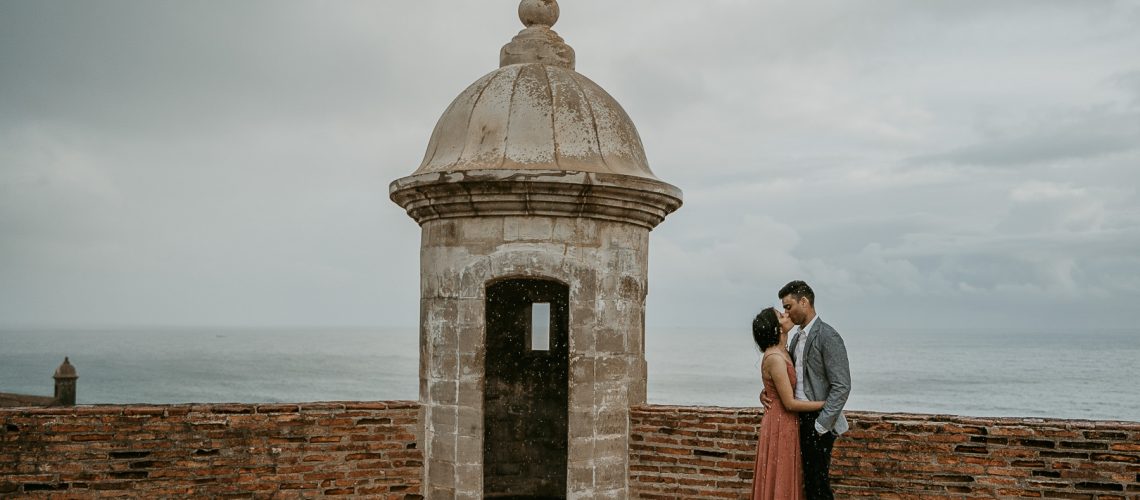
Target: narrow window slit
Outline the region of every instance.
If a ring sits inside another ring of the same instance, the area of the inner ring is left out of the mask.
[[[532,303],[531,317],[532,321],[531,328],[531,345],[530,347],[532,351],[548,351],[550,348],[550,303]]]

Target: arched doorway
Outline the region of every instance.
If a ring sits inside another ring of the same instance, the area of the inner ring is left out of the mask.
[[[486,341],[484,411],[484,497],[503,499],[565,499],[568,445],[569,287],[557,281],[538,279],[510,279],[490,284],[486,289]]]

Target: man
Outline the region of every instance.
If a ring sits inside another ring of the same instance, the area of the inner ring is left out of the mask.
[[[806,498],[810,500],[833,499],[829,477],[831,453],[835,439],[848,430],[848,423],[842,412],[850,392],[849,362],[844,342],[837,331],[818,317],[814,307],[814,292],[804,281],[791,281],[778,292],[785,313],[799,329],[794,335],[788,348],[793,360],[796,376],[795,397],[802,400],[825,401],[824,408],[818,412],[800,413],[800,440]],[[765,397],[761,400],[766,409],[772,402]]]

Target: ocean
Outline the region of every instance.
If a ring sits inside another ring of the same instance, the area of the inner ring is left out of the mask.
[[[415,400],[418,396],[418,335],[415,327],[360,329],[160,329],[68,331],[48,330],[0,330],[0,392],[51,396],[53,389],[51,374],[67,355],[78,372],[78,403],[83,404],[218,402],[299,402],[345,400]],[[851,410],[950,414],[972,416],[1040,417],[1140,421],[1140,392],[1134,385],[1140,376],[1140,331],[1098,332],[1095,339],[1066,332],[841,330],[849,351],[854,389],[846,407]],[[759,356],[746,329],[702,328],[648,328],[646,333],[650,404],[757,406],[760,389]]]

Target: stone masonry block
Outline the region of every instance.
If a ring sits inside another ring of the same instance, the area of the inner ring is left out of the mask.
[[[429,448],[431,456],[438,459],[453,460],[456,455],[456,441],[457,437],[454,435],[436,433],[431,436],[431,447]]]
[[[629,498],[628,491],[626,488],[600,489],[600,484],[598,489],[594,490],[591,494],[591,498],[595,500],[625,500]]]
[[[435,283],[435,296],[451,299],[457,299],[462,297],[462,285],[460,277],[457,272],[446,272],[431,277]],[[454,316],[449,317],[454,320]]]
[[[491,264],[490,259],[483,257],[479,257],[469,261],[468,265],[462,268],[459,275],[459,298],[472,299],[481,302],[484,297],[486,282],[491,278]]]
[[[434,405],[431,417],[431,424],[434,428],[440,426],[446,426],[453,427],[457,425],[458,421],[457,407],[453,406],[438,405]]]
[[[638,356],[635,361],[635,372],[632,379],[629,384],[628,399],[630,405],[642,405],[646,403],[647,399],[647,363],[642,356]]]
[[[618,250],[619,271],[622,275],[637,276],[647,276],[647,253],[639,249],[627,250]]]
[[[558,279],[562,281],[570,281],[563,275],[563,268],[565,245],[560,243],[517,242],[500,246],[495,252],[490,255],[491,274],[495,277],[542,277]]]
[[[496,217],[475,217],[469,218],[457,219],[458,229],[460,241],[464,244],[469,244],[473,242],[491,242],[496,243],[504,241],[504,219]]]
[[[425,324],[421,326],[427,329],[428,336],[427,340],[431,343],[432,347],[437,349],[456,350],[458,346],[458,333],[455,322],[457,317],[458,301],[453,299],[437,299],[431,303],[430,307],[426,312]]]
[[[457,381],[451,380],[431,380],[429,383],[429,402],[436,405],[456,405],[458,401],[458,392]]]
[[[456,464],[477,464],[481,466],[483,459],[483,440],[482,436],[467,436],[461,435],[457,437],[457,447]]]
[[[520,239],[520,235],[519,222],[517,218],[507,218],[503,223],[504,241],[510,242],[511,241],[516,241]]]
[[[571,355],[575,353],[592,356],[596,353],[596,337],[595,332],[596,328],[592,317],[584,318],[574,316],[574,311],[572,308],[571,316],[575,321],[571,323],[569,335],[569,344]]]
[[[609,328],[619,330],[627,330],[631,325],[630,311],[629,304],[622,300],[596,300],[595,305],[597,309],[597,316],[598,326],[602,328]]]
[[[598,436],[593,439],[593,458],[596,464],[603,460],[610,461],[622,462],[628,458],[628,435],[611,435],[609,436]]]
[[[466,407],[460,406],[458,410],[457,428],[460,436],[475,437],[482,437],[484,430],[484,421],[483,423],[484,414],[481,408]]]
[[[571,441],[571,448],[577,440],[587,440],[592,439],[595,434],[595,425],[594,427],[595,411],[591,408],[580,409],[573,408],[569,410],[568,421],[568,435]],[[587,458],[591,455],[585,455],[578,458]]]
[[[427,478],[430,487],[435,488],[441,488],[453,491],[455,484],[455,477],[454,464],[447,460],[433,459],[427,462],[428,467]],[[433,500],[437,497],[432,496]]]
[[[456,491],[450,486],[446,487],[438,486],[432,483],[429,478],[428,484],[426,485],[428,493],[427,498],[433,500],[454,500],[456,497]]]
[[[456,322],[463,327],[472,327],[480,329],[484,328],[484,322],[485,308],[484,297],[478,298],[468,298],[460,299],[457,303],[457,315]]]
[[[568,462],[572,463],[576,462],[581,463],[592,463],[595,457],[594,448],[595,442],[595,438],[592,434],[588,437],[570,437],[568,449]],[[571,420],[571,426],[574,426],[574,420]]]
[[[462,378],[459,382],[459,391],[457,404],[462,407],[475,408],[481,408],[483,404],[483,384],[480,377]]]
[[[571,385],[580,384],[593,386],[595,379],[594,373],[596,361],[594,357],[582,354],[577,354],[572,351],[570,355],[569,366]]]
[[[624,487],[626,481],[628,477],[627,464],[627,459],[623,458],[619,459],[600,459],[595,462],[595,487],[599,489],[618,489]]]
[[[474,356],[481,360],[485,352],[485,328],[480,325],[459,325],[456,332],[457,342],[456,350],[462,356]],[[476,368],[474,364],[469,363],[462,366],[469,371]]]
[[[612,297],[620,297],[620,289],[619,285],[622,276],[616,273],[606,273],[601,276],[600,289],[606,291],[607,298]]]
[[[572,378],[569,385],[568,404],[570,408],[577,408],[581,409],[592,408],[594,403],[594,385],[592,380],[579,380]]]
[[[626,337],[627,343],[627,352],[638,356],[639,357],[644,357],[645,347],[644,308],[641,308],[637,327],[627,333]]]
[[[455,436],[457,433],[457,427],[454,425],[446,424],[439,421],[429,419],[425,424],[425,439],[429,439],[429,444],[431,437],[437,434],[444,435],[450,435]],[[454,457],[448,457],[448,460],[452,460]]]
[[[553,220],[548,217],[509,217],[504,220],[504,240],[509,242],[521,240],[526,241],[551,241],[553,233]]]
[[[567,259],[564,274],[568,276],[570,288],[570,299],[572,304],[581,304],[592,305],[598,295],[598,286],[597,273],[590,269],[572,266],[575,261]]]
[[[589,489],[593,487],[595,470],[593,466],[589,464],[570,464],[568,468],[568,489],[574,491],[579,491]]]
[[[474,352],[460,352],[458,372],[460,382],[468,382],[474,384],[470,387],[461,387],[461,391],[468,389],[477,391],[481,390],[477,383],[483,378],[484,370],[483,361],[486,357],[483,351],[483,347],[480,343]]]
[[[471,255],[465,247],[432,246],[422,248],[420,253],[421,259],[421,276],[437,278],[444,276],[458,276],[461,270],[468,265],[470,261],[474,260],[478,257]]]
[[[457,494],[457,498],[461,495],[469,495],[473,493],[477,493],[481,494],[483,490],[483,470],[482,465],[478,463],[470,464],[464,464],[460,463],[455,465],[455,486]]]
[[[591,219],[569,218],[555,218],[552,233],[552,238],[557,241],[563,241],[574,242],[576,246],[585,247],[596,247],[601,244],[597,237],[598,229],[598,222]]]
[[[459,357],[454,350],[434,349],[430,357],[429,372],[432,378],[437,379],[457,379],[459,374]]]
[[[625,331],[608,328],[598,328],[596,331],[596,337],[595,348],[598,354],[622,354],[627,352],[627,344]]]
[[[629,411],[626,409],[599,409],[594,418],[594,433],[598,435],[624,435],[628,433],[629,417]]]
[[[608,388],[618,389],[623,388],[630,378],[634,367],[632,361],[631,356],[625,355],[613,355],[609,356],[599,356],[595,361],[596,392]]]
[[[587,290],[583,284],[583,288],[576,292],[572,287],[571,293],[570,314],[572,322],[576,324],[591,324],[597,321],[597,296],[595,287]]]
[[[644,277],[629,275],[622,275],[617,286],[619,296],[635,303],[643,303],[647,293],[646,283]]]
[[[603,247],[612,249],[631,250],[640,252],[644,252],[648,247],[648,239],[649,231],[645,228],[624,224],[608,224],[601,232],[600,236],[603,241]]]
[[[460,233],[458,225],[460,221],[453,219],[445,219],[426,222],[422,227],[421,232],[421,241],[423,245],[429,243],[434,246],[454,246],[460,243],[459,237]]]
[[[629,403],[629,388],[627,382],[622,382],[616,386],[612,386],[605,388],[595,388],[595,408],[599,411],[621,410],[628,407]]]

